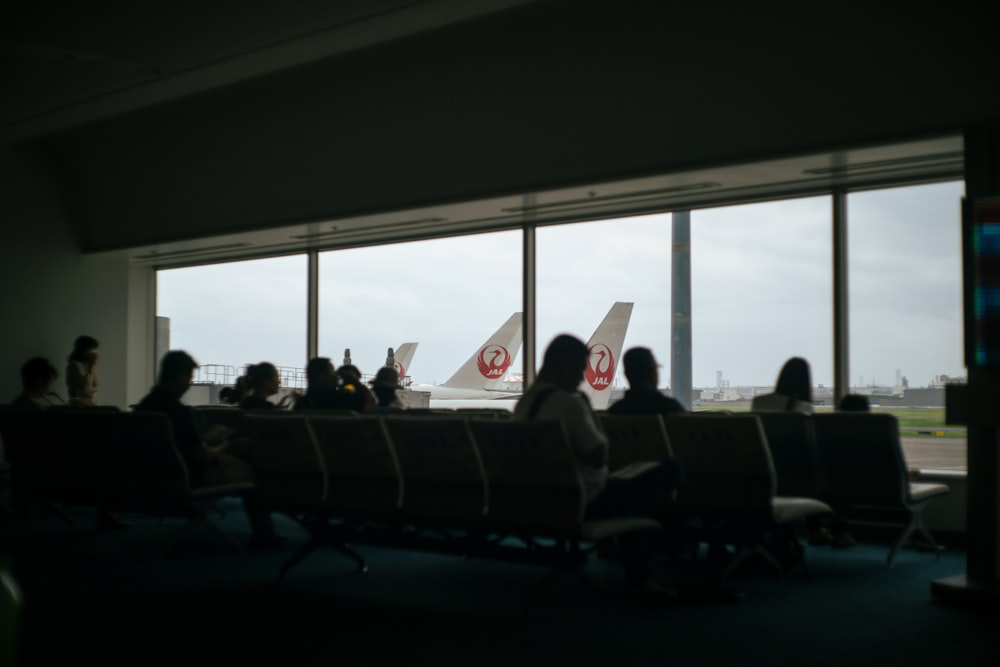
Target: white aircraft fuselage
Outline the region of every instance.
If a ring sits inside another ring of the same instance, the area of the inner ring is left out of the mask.
[[[414,384],[409,387],[410,391],[421,392],[428,392],[430,400],[489,400],[518,398],[521,393],[496,390],[453,387],[448,387],[440,385]]]

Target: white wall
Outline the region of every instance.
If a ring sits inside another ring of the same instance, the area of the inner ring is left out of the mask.
[[[100,403],[124,407],[140,398],[152,382],[152,270],[130,267],[123,253],[82,255],[62,204],[51,181],[44,157],[34,150],[4,146],[0,150],[0,223],[3,229],[0,251],[0,306],[3,333],[0,348],[0,402],[7,403],[20,391],[19,367],[31,356],[46,356],[61,373],[53,388],[65,398],[64,365],[76,335],[92,335],[100,341],[99,394]]]

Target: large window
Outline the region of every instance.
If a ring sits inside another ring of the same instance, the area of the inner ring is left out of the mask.
[[[520,232],[505,232],[320,253],[319,267],[319,352],[340,366],[346,349],[350,349],[352,362],[365,374],[373,374],[386,363],[387,349],[412,341],[418,346],[406,373],[414,383],[435,384],[445,382],[511,314],[521,311],[522,244]],[[515,357],[505,373],[518,374],[520,361]]]
[[[942,184],[854,193],[848,197],[851,352],[852,389],[891,388],[905,384],[911,387],[926,387],[940,382],[940,378],[964,376],[962,333],[961,239],[960,218],[961,183]]]
[[[206,382],[231,383],[246,364],[267,361],[288,369],[302,369],[306,360],[306,275],[307,259],[305,255],[291,256],[158,271],[157,279],[157,316],[169,319],[169,348],[187,350],[202,366],[198,380]],[[288,386],[296,383],[294,372],[282,373],[282,384]],[[192,395],[190,400],[201,401],[207,399]]]
[[[169,320],[170,347],[189,350],[203,365],[203,382],[230,383],[245,364],[265,360],[291,369],[284,385],[302,383],[309,325],[317,327],[318,352],[340,366],[349,348],[352,363],[370,376],[387,362],[388,350],[416,344],[403,370],[413,385],[440,386],[475,355],[484,366],[500,358],[499,350],[480,351],[482,344],[522,307],[522,233],[513,231],[319,253],[319,321],[307,323],[307,255],[159,271],[157,314]],[[868,395],[875,408],[899,412],[907,456],[913,466],[964,469],[964,430],[943,425],[943,384],[964,377],[962,350],[960,206],[961,182],[852,193],[847,199],[850,392]],[[743,410],[754,394],[771,390],[781,365],[791,356],[805,357],[811,365],[815,400],[822,410],[833,408],[832,197],[824,196],[697,210],[690,214],[691,302],[693,403]],[[537,366],[548,342],[563,331],[590,342],[615,304],[626,304],[624,333],[603,332],[594,343],[587,377],[595,407],[604,408],[626,385],[620,366],[621,354],[631,346],[649,346],[662,365],[661,388],[670,383],[673,215],[655,215],[537,228]],[[515,391],[522,366],[516,338],[503,368],[504,391]],[[482,384],[478,375],[460,388]],[[440,390],[441,399],[464,397]]]
[[[557,333],[572,333],[587,342],[616,302],[632,303],[631,315],[621,347],[622,352],[633,346],[649,347],[662,365],[661,386],[666,386],[670,377],[670,282],[672,217],[669,213],[631,218],[542,228],[537,231],[537,345],[539,366],[546,345]],[[599,376],[609,357],[592,356],[592,369]],[[611,381],[611,388],[622,388],[625,379],[616,362],[617,373]],[[597,408],[611,392],[603,391],[590,395]],[[609,352],[603,348],[596,348],[595,355]]]
[[[964,184],[956,182],[855,193],[848,196],[850,369],[850,391],[868,395],[875,409],[893,412],[900,419],[904,450],[911,467],[965,469],[965,428],[944,425],[943,384],[964,377],[960,205]]]
[[[831,198],[817,197],[693,211],[691,217],[693,385],[706,391],[706,397],[748,400],[754,392],[772,386],[783,363],[792,356],[802,356],[810,362],[817,401],[832,400],[832,281]]]

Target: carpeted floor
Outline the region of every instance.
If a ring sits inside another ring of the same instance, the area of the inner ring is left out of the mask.
[[[1,547],[23,592],[18,665],[64,665],[69,661],[95,665],[334,665],[381,664],[393,659],[403,664],[732,665],[995,665],[1000,658],[1000,614],[932,603],[929,593],[930,580],[965,572],[964,552],[947,550],[938,561],[929,553],[904,549],[891,570],[885,566],[886,545],[865,543],[841,551],[826,547],[806,549],[811,578],[798,571],[783,575],[747,566],[727,582],[746,593],[742,602],[642,603],[620,597],[607,601],[573,579],[558,580],[526,608],[523,596],[545,573],[538,567],[360,546],[370,571],[359,575],[350,561],[330,550],[317,552],[293,569],[285,581],[278,580],[279,566],[306,538],[290,520],[278,521],[289,542],[275,551],[236,551],[208,532],[196,533],[164,555],[161,547],[180,523],[122,514],[133,526],[121,531],[94,531],[92,511],[74,510],[72,527],[54,515],[34,517],[28,524],[0,526]],[[711,580],[700,561],[662,561],[657,566],[664,582],[687,583]],[[588,570],[612,592],[623,588],[621,570],[613,560],[594,559]],[[223,525],[243,542],[249,531],[238,503],[225,503]]]

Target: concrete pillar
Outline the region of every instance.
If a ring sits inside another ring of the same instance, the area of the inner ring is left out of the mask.
[[[970,342],[975,342],[976,316],[967,295],[964,315],[967,343],[968,386],[962,392],[949,392],[947,410],[950,423],[954,415],[962,414],[961,421],[968,425],[967,520],[967,569],[965,574],[934,581],[931,585],[931,595],[943,601],[1000,607],[1000,418],[997,413],[1000,402],[1000,365],[979,364],[969,348]],[[1000,123],[966,129],[965,135],[966,212],[978,199],[1000,196]],[[967,213],[963,218],[963,231],[965,243],[964,270],[965,294],[969,295],[976,282],[974,267],[969,265],[970,217]],[[990,341],[994,345],[999,345],[1000,341]]]
[[[690,252],[690,211],[677,211],[672,214],[671,299],[671,347],[670,380],[671,393],[685,408],[690,409],[692,405],[692,344],[691,321],[691,275]]]

